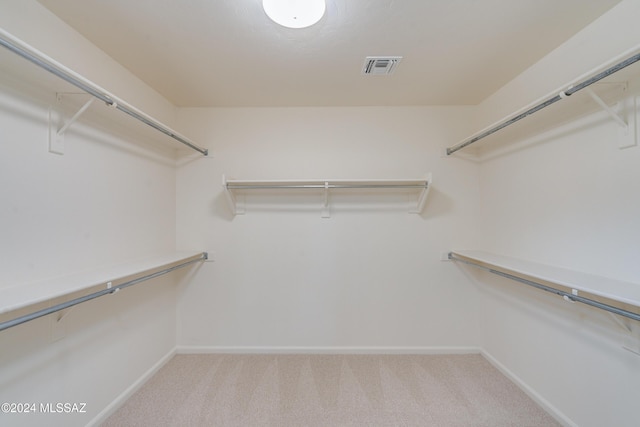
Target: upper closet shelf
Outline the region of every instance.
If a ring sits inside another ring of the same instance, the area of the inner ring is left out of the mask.
[[[620,148],[626,148],[637,144],[638,133],[636,129],[637,113],[635,97],[630,97],[628,80],[637,79],[640,74],[638,67],[629,67],[640,60],[640,46],[632,49],[556,90],[454,145],[446,148],[446,154],[451,155],[482,140],[497,145],[539,133],[575,119],[580,116],[602,110],[615,122],[620,126],[618,142]]]
[[[432,181],[431,173],[421,179],[353,179],[349,180],[341,179],[295,180],[229,180],[223,175],[222,179],[224,190],[234,215],[245,213],[245,208],[241,197],[260,191],[270,190],[271,195],[286,193],[297,194],[308,191],[315,192],[321,196],[321,201],[318,205],[321,209],[323,218],[330,218],[329,203],[330,193],[343,190],[353,190],[363,193],[375,192],[380,197],[382,193],[397,192],[401,191],[411,195],[412,202],[409,212],[416,214],[421,213],[425,205]]]
[[[103,102],[108,106],[118,110],[171,138],[187,147],[208,156],[208,150],[197,145],[192,141],[150,116],[107,91],[91,81],[63,65],[2,29],[0,29],[0,44],[10,51],[36,65],[51,74]],[[83,105],[74,116],[55,130],[53,139],[61,137],[69,126],[82,115],[91,104],[91,100]],[[38,77],[40,85],[51,86],[55,91],[59,91],[59,85]],[[33,74],[23,70],[21,64],[16,64],[18,75],[22,78]],[[12,66],[11,61],[2,59],[4,70]],[[51,145],[55,147],[51,151],[56,152],[55,141]]]
[[[561,296],[569,302],[580,302],[629,318],[640,321],[640,284],[621,281],[547,265],[524,260],[494,254],[482,251],[464,250],[454,250],[449,255],[450,259],[472,265],[496,274]]]

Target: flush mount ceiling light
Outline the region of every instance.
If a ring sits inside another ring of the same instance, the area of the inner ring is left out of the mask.
[[[290,28],[304,28],[313,25],[319,21],[325,13],[326,7],[325,0],[263,0],[263,8],[270,19],[283,26]]]

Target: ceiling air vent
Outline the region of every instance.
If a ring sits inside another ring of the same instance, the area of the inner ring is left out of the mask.
[[[381,56],[370,56],[366,57],[363,69],[363,74],[370,75],[388,75],[392,73],[402,58],[401,56],[389,56],[385,57]]]

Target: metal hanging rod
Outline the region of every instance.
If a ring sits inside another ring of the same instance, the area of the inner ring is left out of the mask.
[[[324,185],[320,184],[300,185],[283,184],[281,185],[277,184],[261,185],[247,185],[226,183],[226,189],[346,189],[387,188],[412,189],[423,189],[428,187],[428,183],[422,184],[344,184],[332,184]]]
[[[581,82],[571,86],[567,89],[552,97],[503,122],[496,125],[467,140],[446,149],[446,154],[451,155],[458,151],[487,137],[498,131],[519,121],[524,118],[565,98],[629,66],[636,62],[640,61],[640,54],[636,54]]]
[[[457,257],[452,252],[447,255],[449,259],[457,262],[461,262],[497,275],[503,277],[558,295],[571,302],[578,302],[638,321],[640,321],[640,315],[636,313],[613,306],[604,303],[567,292],[527,279],[508,273],[490,268],[490,267],[461,258]]]
[[[144,281],[149,280],[195,263],[204,261],[208,259],[207,253],[203,252],[200,258],[192,260],[161,270],[126,282],[116,286],[111,287],[68,301],[25,315],[6,321],[0,323],[0,331],[2,331],[27,322],[74,306],[79,304],[108,294],[112,294],[120,290],[134,285]]]
[[[78,88],[102,101],[110,107],[117,109],[168,136],[188,147],[206,156],[208,155],[208,150],[197,145],[193,142],[161,123],[90,81],[5,31],[0,28],[0,44],[9,50]]]

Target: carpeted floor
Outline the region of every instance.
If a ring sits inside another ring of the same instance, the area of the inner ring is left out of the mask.
[[[250,355],[209,354],[205,355],[176,355],[114,414],[102,426],[354,426],[434,426],[451,427],[474,426],[498,427],[502,426],[525,427],[559,426],[557,422],[481,356],[477,355]]]

